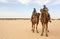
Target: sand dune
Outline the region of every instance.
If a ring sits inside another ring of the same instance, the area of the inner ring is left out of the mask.
[[[36,33],[32,33],[31,28],[31,24],[30,20],[0,20],[0,39],[60,39],[60,20],[55,20],[51,22],[53,23],[49,23],[49,31],[51,31],[47,34],[50,36],[46,37],[44,33],[44,36],[40,36],[42,27],[40,22],[39,21],[38,29],[39,33],[34,32]]]

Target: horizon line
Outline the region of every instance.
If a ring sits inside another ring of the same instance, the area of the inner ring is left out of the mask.
[[[32,18],[0,18],[0,20],[30,20]],[[60,18],[54,19],[53,17],[52,20],[60,20]]]

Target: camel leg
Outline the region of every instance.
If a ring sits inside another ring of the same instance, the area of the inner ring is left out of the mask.
[[[35,28],[35,23],[33,27],[33,33]]]
[[[46,37],[48,37],[48,33],[47,35],[48,31],[48,25],[46,23]]]
[[[34,27],[32,22],[32,30],[34,33]]]
[[[43,36],[45,26],[44,25],[43,23],[42,26],[42,31],[41,36]]]
[[[32,30],[33,28],[33,22],[32,24]]]
[[[39,33],[37,28],[38,26],[38,24],[36,24],[36,32]]]
[[[49,33],[48,24],[48,22],[46,25],[48,30]]]
[[[48,25],[47,28],[48,30]],[[49,33],[49,30],[48,31]]]
[[[47,27],[49,33],[48,24],[47,22],[47,24]]]
[[[32,26],[32,30],[34,33],[35,25],[36,24],[33,24]]]

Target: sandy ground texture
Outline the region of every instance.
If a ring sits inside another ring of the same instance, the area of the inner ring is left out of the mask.
[[[53,20],[52,23],[49,23],[49,31],[51,32],[48,33],[48,37],[45,36],[45,32],[43,37],[42,35],[41,37],[41,34],[42,26],[40,22],[39,21],[38,29],[39,33],[36,33],[36,30],[34,33],[30,30],[32,29],[31,25],[31,21],[29,20],[0,20],[0,39],[60,39],[60,20]]]

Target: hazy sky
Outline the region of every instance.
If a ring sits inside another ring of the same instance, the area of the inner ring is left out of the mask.
[[[60,18],[60,0],[0,0],[0,18],[18,18],[16,17],[21,18],[30,18],[34,7],[35,9],[36,7],[37,12],[40,12],[40,9],[43,8],[44,3],[47,7],[48,7],[50,15],[51,15],[51,18]]]

